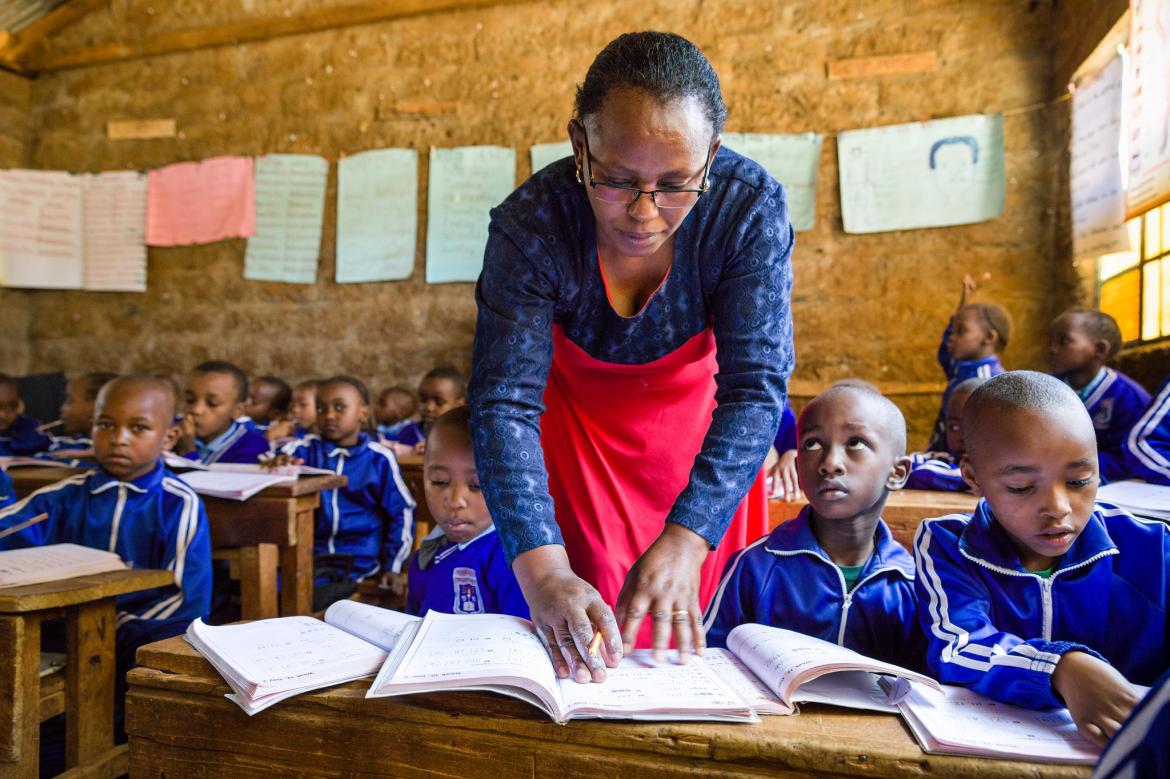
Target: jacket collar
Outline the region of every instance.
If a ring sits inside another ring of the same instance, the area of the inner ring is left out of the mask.
[[[145,494],[157,488],[161,483],[166,473],[161,457],[152,470],[134,480],[127,482],[121,481],[107,472],[99,465],[89,476],[89,490],[91,494],[99,494],[122,484],[132,491]]]
[[[805,506],[796,518],[782,523],[771,534],[765,544],[765,549],[773,554],[786,555],[804,552],[813,554],[831,566],[837,566],[819,544],[811,528],[810,515],[812,506]],[[876,527],[874,551],[866,562],[860,577],[865,578],[880,570],[895,570],[910,579],[914,579],[914,566],[907,553],[894,538],[884,521],[879,520]]]
[[[959,546],[960,552],[966,557],[989,567],[1006,570],[1015,573],[1029,573],[1021,566],[1018,552],[1013,541],[997,520],[985,499],[981,499],[974,513],[960,535]],[[1056,566],[1056,571],[1077,567],[1104,555],[1119,553],[1110,536],[1099,512],[1095,508],[1082,531]]]
[[[198,439],[195,440],[196,449],[201,460],[228,448],[246,429],[244,425],[237,420],[233,420],[230,426],[219,436],[208,442],[203,442]]]
[[[360,432],[358,442],[350,447],[342,447],[333,442],[321,439],[326,456],[331,458],[337,456],[350,457],[367,448],[369,441],[369,436],[364,432]]]

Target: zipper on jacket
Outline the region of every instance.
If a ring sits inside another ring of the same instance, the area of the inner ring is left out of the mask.
[[[333,510],[333,519],[331,533],[327,547],[330,554],[336,553],[334,543],[339,527],[340,510],[338,500],[339,489],[333,489],[331,499]],[[337,467],[335,473],[338,475],[343,475],[345,456],[344,454],[339,454]]]
[[[127,486],[123,483],[119,483],[117,488],[118,494],[111,525],[111,534],[109,544],[108,551],[115,552],[122,515],[127,497]]]
[[[1042,602],[1042,637],[1047,642],[1051,641],[1052,627],[1052,577],[1047,578],[1037,577],[1039,583],[1041,588]]]

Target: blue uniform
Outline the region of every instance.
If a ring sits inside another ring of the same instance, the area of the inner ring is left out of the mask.
[[[391,425],[378,425],[377,430],[379,437],[383,440],[413,446],[425,439],[420,427],[414,422],[407,419]]]
[[[774,447],[778,455],[797,448],[796,424],[797,420],[790,404],[786,402],[782,414],[778,431],[774,441]]]
[[[408,576],[407,612],[422,616],[429,610],[453,614],[499,613],[529,618],[529,609],[504,553],[500,538],[493,525],[471,540],[462,544],[448,544],[439,549],[424,569],[420,565],[417,553],[411,559]],[[432,540],[443,531],[437,528],[427,540]]]
[[[0,470],[0,508],[10,505],[16,501],[15,492],[12,480],[5,471]]]
[[[50,444],[47,450],[35,454],[36,458],[64,464],[70,467],[87,469],[96,468],[96,463],[91,459],[71,459],[62,455],[69,453],[92,453],[94,447],[92,439],[88,436],[82,435],[75,435],[71,436],[50,436]]]
[[[1149,482],[1164,485],[1170,485],[1170,379],[1168,379],[1122,443],[1124,466],[1129,476],[1143,479]]]
[[[196,449],[185,456],[189,459],[196,460],[205,464],[220,463],[237,463],[254,464],[258,462],[261,456],[268,453],[272,447],[263,434],[251,428],[245,422],[233,421],[230,427],[222,434],[211,442],[196,441]]]
[[[347,487],[323,491],[316,515],[314,550],[315,554],[344,554],[354,556],[352,578],[360,580],[384,570],[400,573],[412,549],[415,502],[403,480],[394,453],[361,433],[357,444],[347,449],[313,435],[286,445],[281,452],[302,459],[306,465],[328,469],[347,478]]]
[[[32,417],[22,414],[17,416],[13,423],[6,430],[0,431],[0,456],[31,456],[48,448],[50,444],[50,440],[48,436],[38,430],[38,422]]]
[[[951,394],[957,385],[971,378],[990,378],[1005,372],[998,356],[994,354],[979,360],[959,360],[952,358],[948,346],[948,342],[953,326],[953,320],[948,323],[944,331],[937,355],[938,361],[947,377],[947,385],[942,398],[940,409],[931,438],[927,446],[928,450],[941,451],[949,451],[946,442],[946,424],[945,420],[946,410]]]
[[[983,500],[973,515],[957,514],[923,521],[914,539],[920,619],[930,642],[927,655],[928,670],[943,683],[965,685],[994,699],[1031,708],[1064,707],[1052,687],[1051,676],[1063,653],[1081,650],[1109,662],[1131,682],[1148,685],[1170,664],[1166,608],[1170,595],[1170,528],[1161,523],[1139,520],[1109,504],[1098,504],[1081,533],[1047,579],[1022,569],[1015,546]]]
[[[211,591],[211,554],[208,521],[201,501],[191,488],[168,471],[160,461],[152,471],[131,482],[120,482],[101,468],[66,478],[0,510],[0,530],[45,512],[49,518],[1,541],[0,548],[15,548],[60,543],[73,543],[117,553],[132,568],[166,569],[174,573],[174,585],[117,596],[116,602],[118,641],[137,645],[181,633],[190,621],[208,616]]]
[[[703,619],[709,646],[724,647],[729,631],[738,625],[752,622],[798,631],[854,650],[868,656],[912,668],[921,668],[925,642],[917,624],[913,560],[893,538],[884,521],[879,521],[875,534],[875,547],[852,590],[847,592],[843,573],[818,544],[809,521],[809,508],[731,557]]]
[[[1133,711],[1120,731],[1115,734],[1099,759],[1093,773],[1094,779],[1137,779],[1141,777],[1170,777],[1170,672],[1166,672]]]
[[[947,461],[929,457],[924,453],[913,453],[911,457],[911,472],[904,488],[909,489],[940,491],[970,491],[969,485],[963,480],[959,466]]]
[[[1124,479],[1131,475],[1126,467],[1122,447],[1131,431],[1150,405],[1151,397],[1145,389],[1131,378],[1111,368],[1103,368],[1090,383],[1076,392],[1085,404],[1096,432],[1100,473],[1103,483]]]

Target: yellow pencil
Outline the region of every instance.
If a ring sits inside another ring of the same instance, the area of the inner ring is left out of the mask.
[[[48,513],[43,513],[26,521],[0,532],[0,539],[7,537],[44,520],[48,517]]]
[[[589,655],[596,656],[600,647],[602,639],[602,634],[600,630],[596,630],[593,638],[591,641],[588,649]]]

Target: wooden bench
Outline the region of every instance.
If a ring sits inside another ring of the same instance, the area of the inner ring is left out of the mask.
[[[429,510],[425,496],[425,483],[423,475],[423,455],[404,455],[397,458],[401,474],[406,485],[417,503],[415,515],[414,542],[414,549],[417,550],[421,544],[421,540],[435,527],[435,521]]]

